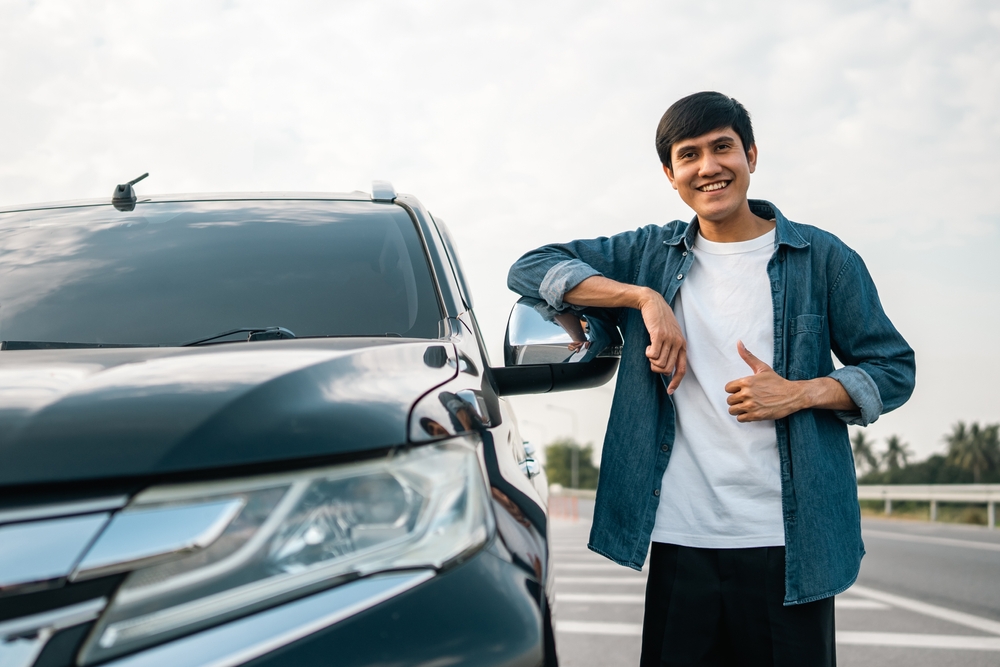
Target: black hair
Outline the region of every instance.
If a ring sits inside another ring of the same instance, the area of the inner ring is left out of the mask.
[[[715,130],[731,126],[741,140],[745,151],[749,151],[754,142],[753,130],[749,113],[737,100],[717,92],[699,92],[680,99],[669,107],[662,117],[657,128],[655,146],[661,162],[666,167],[671,168],[671,154],[672,146],[681,140],[694,138]]]

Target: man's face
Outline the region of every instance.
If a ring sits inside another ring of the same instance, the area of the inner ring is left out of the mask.
[[[751,173],[755,171],[757,153],[755,144],[746,152],[739,137],[732,128],[726,127],[697,137],[676,142],[671,148],[672,167],[664,167],[664,171],[684,202],[696,212],[701,220],[723,221],[742,208],[745,204]]]

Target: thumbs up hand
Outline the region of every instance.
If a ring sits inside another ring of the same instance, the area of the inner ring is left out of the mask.
[[[725,387],[725,391],[730,394],[727,400],[730,414],[735,415],[738,422],[744,422],[781,419],[807,406],[804,400],[803,389],[800,383],[787,380],[778,375],[774,370],[747,350],[741,340],[737,344],[738,354],[747,364],[754,374],[729,382]]]

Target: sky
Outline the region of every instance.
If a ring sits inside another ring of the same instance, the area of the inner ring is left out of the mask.
[[[740,100],[752,114],[760,158],[749,196],[770,200],[790,219],[819,226],[837,235],[865,259],[890,317],[917,353],[917,388],[910,402],[866,429],[874,440],[899,434],[920,459],[943,448],[942,437],[956,421],[1000,422],[995,380],[1000,374],[1000,156],[1000,6],[987,0],[687,2],[587,1],[297,1],[8,2],[0,5],[0,205],[110,196],[115,185],[150,171],[140,194],[227,191],[368,191],[373,179],[389,180],[447,222],[463,259],[494,363],[500,363],[505,323],[516,296],[505,287],[507,268],[521,253],[548,242],[606,235],[693,216],[665,180],[652,144],[657,121],[671,102],[699,90],[719,90]],[[569,436],[601,446],[613,389],[610,384],[595,390],[513,398],[523,434],[537,444]]]

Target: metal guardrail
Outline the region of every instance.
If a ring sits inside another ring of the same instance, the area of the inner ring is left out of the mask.
[[[987,505],[988,527],[994,529],[996,522],[996,504],[1000,502],[1000,484],[941,484],[937,485],[858,485],[858,500],[884,500],[886,516],[891,515],[893,500],[926,502],[930,503],[930,521],[937,521],[938,502],[981,504]],[[577,518],[577,499],[593,500],[596,496],[596,490],[563,488],[553,484],[550,488],[550,508],[555,514]]]
[[[996,522],[996,503],[1000,501],[1000,484],[941,484],[937,485],[858,485],[858,500],[884,500],[886,516],[892,513],[892,500],[906,500],[930,503],[930,521],[937,521],[937,503],[944,502],[986,504],[988,517],[987,523],[989,528],[994,529]]]

